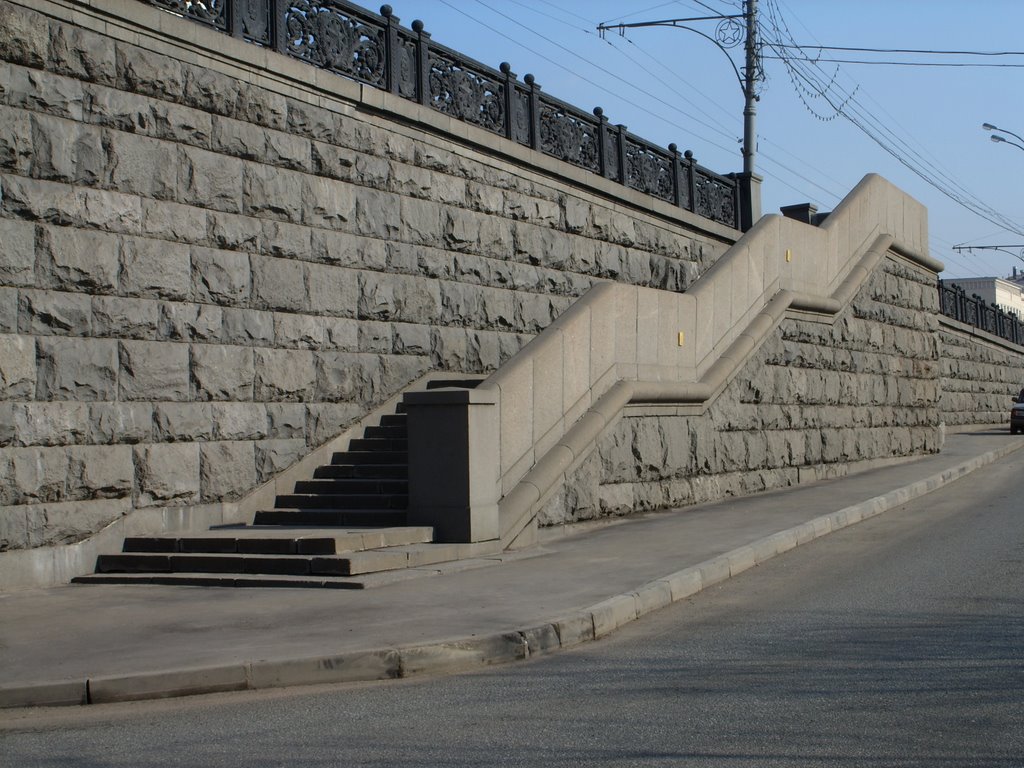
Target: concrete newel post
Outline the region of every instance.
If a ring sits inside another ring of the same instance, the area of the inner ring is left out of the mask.
[[[408,525],[433,525],[436,541],[464,543],[493,540],[499,537],[498,503],[500,495],[499,415],[498,392],[491,390],[445,388],[405,394],[403,401],[407,412],[409,459]]]

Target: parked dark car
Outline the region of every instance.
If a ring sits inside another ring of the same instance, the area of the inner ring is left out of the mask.
[[[1011,434],[1016,434],[1020,432],[1024,433],[1024,397],[1017,397],[1011,409],[1010,416],[1010,422],[1009,429]],[[1024,391],[1020,394],[1024,395]]]

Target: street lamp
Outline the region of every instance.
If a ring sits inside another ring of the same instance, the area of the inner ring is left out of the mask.
[[[1011,141],[1001,136],[994,134],[990,136],[991,141],[998,143],[1005,143],[1024,151],[1024,146],[1016,142]]]
[[[987,122],[982,124],[983,130],[990,131],[994,131],[1012,136],[1020,141],[1021,143],[1014,142],[994,133],[990,136],[990,140],[996,143],[1005,143],[1014,146],[1023,151],[1024,151],[1024,137],[1006,129],[1005,130]]]

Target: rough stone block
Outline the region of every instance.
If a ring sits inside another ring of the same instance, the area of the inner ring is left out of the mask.
[[[309,293],[308,294],[308,311],[321,315],[352,317],[356,315],[360,299],[359,279],[361,273],[348,268],[317,264],[307,264]]]
[[[263,228],[260,219],[230,213],[210,211],[208,216],[209,220],[209,238],[213,246],[225,250],[254,252],[258,249]]]
[[[201,304],[164,303],[160,305],[159,334],[162,339],[175,341],[220,341],[223,335],[223,311],[220,307]]]
[[[298,403],[271,403],[266,406],[268,421],[267,437],[274,439],[302,438],[305,434],[306,420],[306,406]]]
[[[117,237],[107,233],[61,227],[44,226],[40,228],[39,248],[40,272],[46,275],[48,284],[60,290],[99,292],[112,292],[117,289],[118,280],[120,243]]]
[[[29,548],[31,543],[28,530],[27,509],[23,504],[15,506],[0,506],[0,552]]]
[[[191,373],[195,400],[251,400],[253,395],[254,372],[253,353],[252,348],[203,344],[194,344],[191,350]]]
[[[274,315],[274,333],[276,346],[286,348],[320,349],[324,342],[324,324],[322,318],[310,315],[278,313]]]
[[[436,281],[426,281],[403,275],[385,275],[373,273],[361,273],[360,278],[358,316],[363,319],[392,320],[429,324],[440,321],[442,308],[440,288]]]
[[[154,301],[105,296],[95,296],[92,300],[92,331],[95,336],[148,340],[154,340],[157,336],[160,323],[160,305]]]
[[[174,443],[168,444],[136,446],[134,450],[137,491],[136,505],[141,507],[165,504],[192,504],[198,502],[200,495],[200,460],[199,445],[195,443]]]
[[[351,180],[354,176],[354,170],[357,154],[349,148],[314,141],[311,150],[313,171],[318,175],[340,180]]]
[[[28,175],[33,158],[33,138],[32,123],[30,113],[24,111],[4,108],[0,113],[0,169],[8,170],[20,174]],[[0,86],[0,98],[2,98],[2,86]]]
[[[195,297],[200,300],[229,305],[242,303],[249,298],[250,288],[250,263],[248,254],[236,252],[197,247],[193,247],[191,256],[192,266],[192,282]]]
[[[145,403],[97,403],[89,404],[90,435],[88,442],[101,445],[119,443],[132,444],[152,441],[153,437],[153,409],[151,404]]]
[[[179,101],[183,95],[184,77],[181,63],[175,59],[135,46],[119,43],[116,47],[116,58],[118,86],[127,90],[172,101]]]
[[[350,403],[315,403],[307,406],[308,416],[306,435],[307,443],[311,448],[322,444],[333,438],[363,415],[365,410],[362,405]]]
[[[56,72],[76,79],[112,85],[116,82],[116,68],[115,45],[111,38],[71,25],[52,23],[50,27],[49,54],[49,65]]]
[[[81,122],[84,115],[84,90],[80,81],[43,71],[14,67],[11,71],[7,97],[9,106]]]
[[[89,407],[83,403],[70,403],[66,402],[44,403],[30,402],[11,404],[9,410],[12,432],[11,441],[26,446],[46,446],[63,445],[89,442],[90,432]]]
[[[218,153],[228,154],[246,160],[259,160],[263,158],[266,150],[267,141],[266,130],[256,125],[222,117],[213,117],[212,125],[211,149]]]
[[[178,171],[181,155],[178,147],[172,143],[152,138],[117,132],[109,135],[103,148],[107,152],[105,182],[120,192],[171,201],[178,199]]]
[[[299,439],[267,440],[257,443],[255,449],[255,458],[258,481],[262,483],[286,469],[300,459],[306,452],[306,444],[304,439]]]
[[[5,211],[22,218],[39,220],[64,225],[81,223],[84,216],[84,199],[74,187],[62,183],[31,179],[18,176],[6,176],[3,180],[3,204]]]
[[[73,446],[68,451],[69,458],[68,479],[68,497],[74,499],[122,498],[131,495],[134,481],[134,464],[131,446]]]
[[[183,64],[184,86],[183,102],[192,108],[219,115],[231,115],[235,111],[241,85],[238,80],[205,67]]]
[[[106,190],[89,189],[81,189],[81,221],[86,227],[127,234],[139,234],[142,229],[142,201],[139,197]]]
[[[119,399],[131,401],[184,401],[189,399],[189,345],[165,342],[125,341],[119,344],[120,373],[119,378]]]
[[[36,395],[36,345],[30,336],[9,336],[0,336],[0,397],[6,400],[17,399],[30,399]]]
[[[329,229],[343,228],[355,216],[356,202],[355,188],[350,184],[319,176],[306,176],[303,180],[302,202],[304,222],[310,226]]]
[[[0,490],[0,494],[6,494],[4,503],[33,503],[63,500],[67,489],[68,469],[68,453],[64,447],[32,447],[22,448],[0,449],[0,467],[9,463],[9,482]]]
[[[188,299],[191,291],[191,270],[190,251],[188,245],[162,240],[127,237],[122,240],[120,255],[120,289],[125,295],[176,300]]]
[[[304,264],[297,261],[256,255],[252,255],[250,259],[252,274],[252,300],[259,308],[296,311],[304,309],[306,305],[306,289]]]
[[[259,242],[259,251],[268,256],[295,259],[309,262],[313,257],[311,238],[312,232],[309,227],[272,220],[262,220],[261,225],[261,236]]]
[[[260,440],[266,437],[268,426],[268,418],[265,405],[261,403],[212,403],[211,408],[211,416],[214,426],[214,438],[220,440]]]
[[[42,68],[46,61],[49,42],[47,18],[27,8],[6,4],[0,5],[0,58],[30,67]]]
[[[83,339],[41,338],[37,340],[38,370],[36,398],[47,400],[110,401],[117,399],[118,385],[118,351],[117,342],[113,340]]]
[[[11,219],[0,219],[0,285],[27,287],[35,284],[35,227],[32,223]]]
[[[312,166],[311,153],[311,143],[308,138],[290,133],[272,130],[266,133],[265,161],[272,165],[288,168],[293,170],[310,171]]]
[[[31,161],[31,174],[38,178],[85,185],[96,185],[104,178],[104,169],[108,166],[106,149],[102,143],[101,129],[68,120],[44,115],[33,115],[31,119],[33,150]]]
[[[201,243],[207,239],[207,214],[204,209],[165,201],[142,200],[142,224],[140,232],[146,236],[181,243]]]
[[[254,451],[254,444],[250,442],[216,442],[202,445],[200,449],[201,470],[200,468],[201,495],[202,501],[225,501],[239,498],[254,487],[257,482]]]
[[[358,330],[360,323],[356,320],[327,317],[323,319],[323,349],[333,349],[355,351],[358,347]]]
[[[191,147],[183,147],[179,153],[177,188],[179,202],[212,209],[236,213],[242,212],[243,177],[243,161],[220,154]]]
[[[302,350],[288,350],[256,349],[254,363],[256,375],[254,396],[256,400],[268,402],[281,401],[305,401],[311,399],[316,385],[317,375],[313,352]]]
[[[224,308],[223,313],[223,324],[221,340],[225,343],[235,345],[271,346],[274,342],[274,316],[272,312],[266,311],[244,309]]]
[[[242,210],[248,215],[279,219],[295,223],[302,222],[303,177],[300,173],[251,162],[245,162],[242,183]]]
[[[161,403],[154,408],[152,417],[155,439],[164,442],[186,442],[205,441],[213,438],[214,428],[211,406],[206,403],[193,403]]]
[[[442,207],[435,202],[403,197],[400,200],[400,228],[397,238],[405,242],[420,245],[439,247],[443,244]]]
[[[245,83],[241,83],[238,92],[238,96],[232,116],[240,120],[279,130],[285,130],[287,125],[287,98],[263,88]]]

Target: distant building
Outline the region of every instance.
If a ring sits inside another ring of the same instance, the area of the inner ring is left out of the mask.
[[[946,284],[956,284],[965,290],[968,296],[977,294],[988,304],[994,303],[1007,312],[1024,319],[1024,271],[1019,271],[1015,267],[1011,276],[1004,278],[991,277],[971,278],[956,278],[945,280]]]

